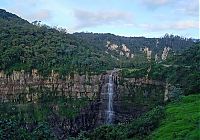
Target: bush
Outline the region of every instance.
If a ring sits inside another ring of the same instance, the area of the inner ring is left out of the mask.
[[[164,116],[164,111],[163,107],[159,106],[155,108],[146,113],[146,114],[135,120],[134,120],[128,124],[109,125],[105,125],[95,129],[93,132],[89,133],[86,137],[93,140],[93,139],[98,140],[122,140],[131,138],[142,139],[146,137],[149,134],[156,128],[157,128],[160,121]]]
[[[141,138],[145,137],[146,135],[150,134],[150,132],[154,130],[159,124],[160,120],[164,117],[164,108],[160,106],[159,106],[157,107],[156,107],[150,111],[148,112],[143,116],[142,116],[131,123],[126,127],[128,127],[128,131],[127,134],[128,138],[135,137],[135,136]]]

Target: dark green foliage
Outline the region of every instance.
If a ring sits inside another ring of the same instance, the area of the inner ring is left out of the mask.
[[[39,123],[37,127],[34,129],[32,133],[34,135],[32,136],[34,139],[38,139],[39,140],[40,139],[42,140],[47,139],[45,140],[51,139],[55,139],[55,138],[50,128],[47,123]]]
[[[23,123],[30,122],[30,123],[35,122],[46,121],[48,117],[49,116],[53,114],[57,114],[61,117],[68,118],[72,118],[76,117],[80,109],[87,105],[89,103],[89,99],[87,98],[79,98],[81,99],[70,98],[63,96],[58,97],[49,92],[41,93],[37,90],[37,95],[38,99],[36,100],[31,100],[27,101],[26,96],[26,94],[24,94],[18,95],[18,100],[13,103],[14,102],[1,103],[0,110],[0,118],[5,118],[15,120],[19,120],[23,122]],[[31,96],[31,95],[32,94],[28,95]]]
[[[181,87],[184,89],[184,93],[188,95],[189,94],[198,93],[200,90],[200,60],[200,43],[197,43],[192,47],[185,51],[182,55],[178,56],[178,58],[175,57],[174,61],[172,61],[173,63],[173,65],[181,65],[181,66],[177,68],[175,72],[174,73],[175,77],[174,79],[171,75],[169,78],[169,80],[175,83],[181,83]]]
[[[161,107],[157,107],[148,112],[144,115],[141,116],[137,119],[133,120],[128,124],[110,125],[100,126],[102,127],[97,128],[92,132],[88,134],[85,135],[86,138],[89,138],[93,140],[103,140],[101,139],[108,140],[121,140],[133,138],[134,139],[142,139],[146,137],[149,134],[156,128],[157,128],[160,121],[164,116],[164,109]]]
[[[33,69],[38,69],[40,73],[45,76],[53,70],[62,75],[78,73],[81,74],[98,74],[115,67],[126,68],[122,70],[122,76],[128,78],[134,77],[137,78],[148,76],[149,78],[168,82],[173,85],[179,85],[179,88],[173,92],[174,100],[175,105],[167,106],[167,117],[171,119],[175,116],[180,120],[185,110],[179,114],[179,110],[188,106],[187,114],[192,116],[191,120],[193,124],[190,128],[183,132],[176,131],[170,138],[178,138],[183,136],[187,132],[189,133],[186,138],[191,139],[198,138],[198,129],[194,129],[194,125],[199,126],[197,111],[199,103],[192,99],[182,106],[180,102],[181,108],[177,107],[175,102],[181,98],[180,89],[184,89],[184,94],[198,93],[200,89],[200,44],[197,44],[180,55],[183,50],[192,46],[193,42],[191,39],[186,39],[176,36],[166,34],[163,38],[125,37],[116,36],[111,34],[103,34],[83,33],[67,34],[63,31],[59,31],[45,25],[33,25],[13,14],[9,13],[4,10],[0,9],[0,69],[9,74],[16,70],[24,70],[29,73]],[[75,117],[80,109],[88,103],[88,99],[68,99],[60,97],[51,96],[50,93],[42,93],[36,103],[25,100],[25,95],[20,96],[24,99],[18,99],[13,103],[9,103],[1,104],[0,109],[0,139],[55,139],[53,135],[52,129],[47,122],[47,117],[53,114],[57,114],[61,117],[71,118]],[[158,127],[161,119],[164,118],[164,111],[162,107],[156,107],[145,114],[131,121],[127,124],[111,125],[102,126],[89,133],[80,133],[77,139],[92,139],[99,140],[103,139],[108,140],[113,139],[117,140],[132,139],[145,139],[154,129]],[[158,64],[151,64],[147,63],[145,55],[139,50],[147,46],[155,53],[161,54],[164,47],[170,47],[177,55],[171,58],[167,62]],[[120,56],[118,61],[110,55],[117,57],[116,53],[105,54],[107,41],[119,45],[126,44],[135,55],[134,59],[128,59]],[[160,96],[158,97],[154,96],[150,101],[143,97],[143,95],[131,98],[129,96],[136,96],[136,93],[126,97],[134,103],[138,105],[142,102],[148,106],[148,109],[155,107],[160,100]],[[163,138],[159,129],[154,136]],[[187,123],[181,123],[181,129],[186,127]],[[190,122],[185,115],[184,121]],[[172,130],[176,124],[169,127]],[[151,67],[150,73],[146,70]],[[156,46],[157,39],[160,43]],[[152,103],[152,99],[158,101]],[[165,133],[170,129],[167,127]],[[124,100],[128,105],[128,100]],[[172,112],[174,116],[169,116]],[[169,68],[166,64],[170,65]]]
[[[29,72],[34,68],[39,70],[42,75],[48,75],[52,69],[58,72],[63,75],[75,72],[82,74],[85,74],[86,72],[94,74],[99,73],[105,70],[113,68],[116,64],[113,58],[106,54],[102,51],[98,49],[91,46],[82,40],[71,35],[43,25],[33,25],[22,19],[1,9],[0,14],[0,70],[4,70],[8,73],[12,73],[13,70],[19,70],[23,69]]]
[[[0,122],[0,139],[3,140],[8,140],[6,139],[13,140],[31,140],[48,139],[55,139],[55,138],[52,134],[48,125],[49,124],[43,123],[41,123],[37,125],[38,126],[32,129],[34,130],[31,131],[27,129],[25,125],[23,125],[18,121],[17,120],[1,119]]]
[[[0,139],[4,140],[5,139],[16,139],[18,140],[25,139],[29,140],[30,139],[36,140],[41,139],[55,139],[55,137],[59,137],[58,135],[54,136],[53,127],[49,119],[49,117],[59,116],[59,119],[71,119],[75,118],[78,114],[81,108],[84,108],[89,102],[89,98],[82,98],[78,99],[72,98],[68,98],[65,96],[55,96],[56,93],[50,92],[46,92],[36,91],[33,93],[28,96],[33,96],[35,92],[37,93],[38,100],[27,100],[27,94],[21,94],[16,96],[19,96],[14,98],[17,100],[4,103],[1,103],[0,108]]]
[[[20,128],[20,126],[18,122],[9,120],[5,120],[1,119],[0,122],[0,139],[4,140],[9,139],[22,139],[24,138],[27,139],[24,137],[31,138],[26,136],[28,135],[28,132],[22,128]],[[16,129],[19,128],[21,129]],[[21,132],[22,130],[22,134]]]
[[[140,48],[144,48],[146,46],[153,50],[153,53],[158,53],[160,54],[165,46],[170,47],[176,52],[184,49],[191,46],[194,42],[190,39],[186,40],[177,36],[170,35],[172,36],[167,35],[164,37],[159,39],[155,38],[133,37],[123,37],[117,36],[110,34],[100,34],[84,33],[66,34],[64,31],[52,28],[45,25],[37,24],[31,24],[15,15],[7,12],[1,9],[0,14],[0,70],[4,70],[8,73],[12,73],[13,70],[18,70],[23,69],[29,72],[33,69],[38,69],[41,74],[46,76],[50,73],[52,69],[58,72],[63,75],[76,72],[81,74],[85,74],[87,72],[93,74],[98,74],[108,69],[112,69],[115,67],[133,67],[142,65],[146,63],[146,59],[141,51],[140,53]],[[129,59],[123,56],[116,55],[113,51],[108,54],[104,52],[107,50],[105,46],[108,40],[114,43],[119,45],[126,44],[135,55],[134,59]],[[157,39],[161,43],[156,47]]]
[[[93,140],[96,140],[94,139],[99,140],[121,140],[126,138],[126,131],[125,133],[126,128],[124,126],[110,125],[106,125],[95,129],[90,135],[89,133],[89,138]]]
[[[105,34],[95,33],[85,33],[81,32],[83,33],[75,33],[74,35],[79,38],[85,40],[91,44],[97,47],[97,48],[104,49],[106,49],[101,46],[105,46],[107,43],[107,41],[111,41],[110,42],[115,44],[120,45],[124,44],[128,46],[132,52],[136,53],[140,52],[140,48],[142,48],[149,47],[151,51],[152,50],[154,54],[156,53],[161,54],[163,50],[164,47],[168,47],[172,48],[175,52],[181,52],[185,49],[189,47],[193,44],[193,40],[192,39],[180,38],[182,37],[166,34],[165,35],[165,36],[161,38],[154,38],[136,37],[129,37],[117,36],[109,33]],[[158,45],[156,46],[157,41],[159,41]]]
[[[141,78],[146,76],[147,72],[147,69],[144,65],[143,68],[137,69],[130,69],[126,68],[122,69],[122,77],[127,78]]]
[[[200,43],[197,43],[192,47],[185,51],[181,55],[175,56],[169,60],[167,68],[164,64],[157,64],[153,66],[152,65],[152,69],[150,73],[150,77],[154,79],[166,79],[167,81],[168,82],[173,85],[177,85],[177,84],[183,89],[183,93],[187,95],[190,94],[198,93],[200,90],[200,60]]]
[[[170,101],[179,101],[183,95],[182,89],[180,87],[178,87],[178,85],[175,86],[172,86],[172,91],[171,90],[170,97],[169,97]],[[176,87],[177,86],[177,87]]]
[[[128,138],[135,137],[135,136],[139,138],[139,139],[143,138],[149,134],[156,128],[158,127],[160,121],[164,116],[164,108],[162,107],[157,107],[148,112],[143,116],[139,117],[139,118],[128,125]]]

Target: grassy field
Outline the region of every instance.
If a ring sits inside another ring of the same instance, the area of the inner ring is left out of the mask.
[[[181,99],[181,101],[172,103],[166,106],[166,116],[164,120],[161,123],[158,129],[155,130],[150,137],[150,139],[155,140],[199,140],[200,138],[200,95],[189,95],[191,96],[186,96]]]

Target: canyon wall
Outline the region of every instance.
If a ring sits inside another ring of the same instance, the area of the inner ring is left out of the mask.
[[[48,122],[53,130],[58,139],[63,139],[68,137],[63,134],[68,134],[72,136],[76,136],[80,131],[85,131],[90,130],[105,123],[105,119],[108,102],[108,78],[111,72],[113,72],[112,76],[113,84],[113,92],[114,90],[113,99],[113,123],[124,123],[128,122],[133,119],[138,117],[149,109],[147,106],[155,105],[160,104],[164,101],[164,89],[166,84],[162,81],[158,81],[145,78],[122,78],[120,70],[112,71],[99,75],[94,75],[90,76],[86,75],[80,75],[76,74],[70,75],[64,77],[60,77],[59,74],[53,71],[51,73],[48,77],[44,77],[38,74],[38,70],[34,70],[30,73],[26,73],[22,70],[23,71],[15,71],[10,75],[6,75],[2,70],[0,73],[0,99],[2,103],[9,101],[17,103],[17,100],[20,100],[19,94],[23,94],[26,100],[25,105],[29,101],[37,103],[38,96],[40,91],[44,91],[45,94],[48,94],[48,91],[53,92],[55,91],[55,96],[63,96],[76,98],[87,97],[91,99],[87,105],[80,108],[79,112],[74,118],[61,117],[56,111],[47,116],[48,118]],[[58,108],[55,103],[53,110]]]
[[[68,75],[64,77],[60,78],[59,74],[55,72],[52,70],[51,74],[47,77],[44,77],[38,74],[38,71],[34,69],[31,73],[25,73],[23,70],[19,71],[15,71],[10,75],[6,75],[2,70],[0,73],[0,99],[2,102],[6,102],[8,100],[12,98],[16,95],[21,93],[25,94],[29,94],[34,90],[36,93],[36,90],[45,90],[56,91],[58,96],[69,96],[77,98],[84,97],[94,98],[100,92],[101,88],[101,75],[94,75],[90,76],[86,75],[77,75],[79,74]],[[30,100],[28,96],[26,100]]]
[[[116,84],[114,104],[115,118],[115,122],[117,123],[121,122],[125,123],[140,116],[142,114],[151,109],[151,107],[163,104],[164,102],[164,96],[166,84],[166,82],[149,79],[145,78],[147,77],[139,78],[124,78],[119,76],[119,81],[117,85]]]

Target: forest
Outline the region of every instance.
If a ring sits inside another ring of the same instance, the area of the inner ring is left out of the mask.
[[[45,77],[43,82],[41,79],[37,80],[44,85],[49,83],[44,80],[54,78],[49,76],[54,72],[58,73],[59,77],[54,84],[58,84],[56,88],[53,84],[52,90],[49,85],[45,86],[40,85],[36,88],[27,82],[27,79],[24,80],[30,93],[26,93],[24,89],[23,93],[5,94],[0,92],[0,139],[4,140],[9,139],[44,139],[95,140],[123,140],[127,139],[140,140],[159,140],[163,138],[167,140],[178,139],[200,139],[200,133],[199,123],[200,113],[200,44],[198,39],[185,38],[175,35],[166,34],[161,38],[129,37],[119,36],[108,33],[84,33],[84,32],[69,34],[66,30],[48,26],[37,22],[30,23],[14,14],[8,12],[0,8],[0,72],[3,72],[6,76],[0,75],[0,89],[4,87],[12,74],[17,71],[23,71],[29,75],[35,68],[39,73],[39,77]],[[101,94],[104,89],[108,90],[110,84],[114,84],[112,91],[117,94],[112,101],[114,110],[117,115],[113,124],[99,123],[98,117],[98,113],[102,111],[101,105],[104,101]],[[70,94],[74,93],[76,87],[83,87],[84,91],[84,95],[98,88],[98,93],[96,97],[92,98],[88,97],[73,97],[65,95],[63,90],[60,92],[55,90],[62,87],[69,79]],[[168,55],[166,59],[162,59],[163,50],[168,47],[170,48]],[[85,77],[84,85],[81,85],[80,79],[76,81],[77,75]],[[150,60],[145,53],[145,47],[152,51]],[[14,84],[20,83],[19,90],[23,85],[19,77],[16,81],[11,78]],[[133,57],[126,57],[127,52],[133,53]],[[155,55],[159,56],[158,60],[153,59]],[[110,74],[114,80],[109,81]],[[123,51],[125,44],[127,50]],[[124,53],[120,56],[120,51]],[[63,78],[68,75],[68,79]],[[95,79],[91,76],[98,77]],[[91,87],[92,90],[87,90]]]
[[[134,59],[139,59],[142,57],[140,52],[140,48],[147,46],[155,53],[161,54],[164,47],[171,47],[176,54],[187,48],[193,44],[193,40],[191,39],[182,38],[178,36],[170,35],[167,34],[163,37],[158,39],[156,38],[134,37],[122,37],[109,34],[78,33],[71,34],[67,34],[62,30],[58,31],[58,30],[52,27],[45,25],[34,25],[25,20],[20,18],[14,14],[6,12],[5,10],[1,9],[0,12],[0,31],[1,33],[0,38],[1,42],[0,55],[0,70],[4,70],[8,73],[12,73],[13,70],[20,70],[22,69],[29,72],[33,69],[38,69],[42,75],[48,75],[52,69],[56,71],[62,75],[66,75],[70,73],[78,73],[85,74],[86,72],[91,73],[99,73],[108,69],[112,69],[114,67],[125,67],[139,64],[134,60],[128,60],[121,56],[119,62],[116,62],[115,58],[110,56],[114,53],[109,54],[105,53],[106,49],[106,41],[110,41],[118,45],[125,44],[130,47],[128,48],[137,55],[139,53],[139,58]],[[159,40],[159,45],[156,46],[156,41]]]

